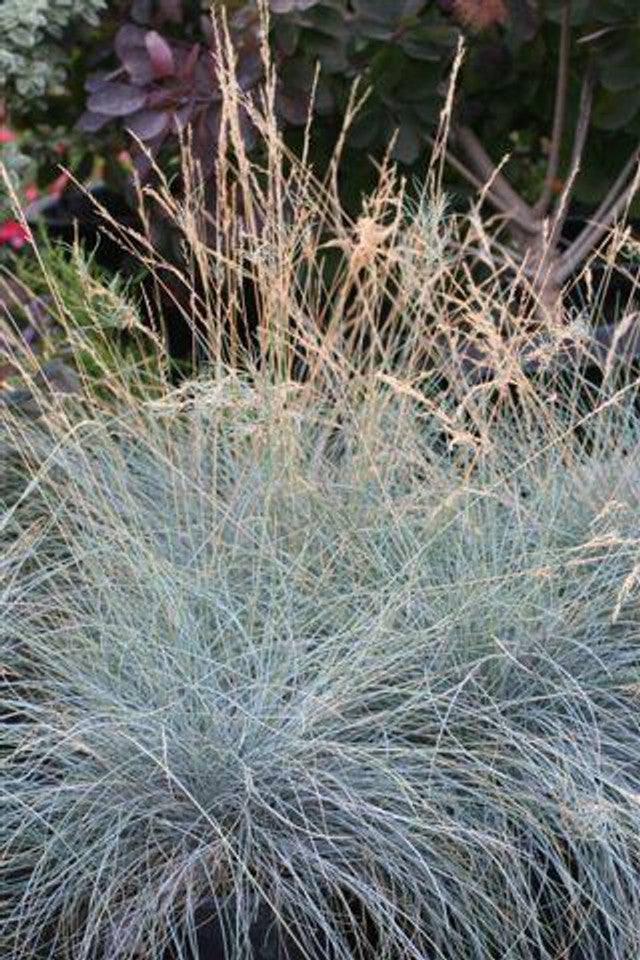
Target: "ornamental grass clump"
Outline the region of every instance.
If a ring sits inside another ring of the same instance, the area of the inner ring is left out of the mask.
[[[130,236],[163,293],[172,293],[194,330],[192,375],[176,387],[161,327],[146,323],[142,306],[86,276],[72,294],[37,249],[57,332],[75,376],[65,389],[44,369],[56,339],[34,352],[8,317],[9,387],[0,394],[2,437],[0,604],[2,857],[0,861],[0,954],[16,960],[452,960],[635,960],[640,954],[640,629],[637,588],[640,571],[640,428],[633,371],[632,307],[608,346],[589,327],[596,300],[585,298],[582,315],[544,317],[527,307],[527,276],[506,286],[478,207],[463,218],[449,217],[438,189],[438,148],[428,188],[416,198],[386,164],[356,223],[343,216],[337,198],[338,161],[324,184],[285,151],[270,115],[254,117],[264,139],[262,167],[243,154],[238,89],[229,81],[218,173],[217,220],[207,219],[193,166],[184,165],[184,197],[176,199],[161,176],[142,198],[162,208],[181,243],[181,265],[162,260],[148,237]],[[250,284],[256,317],[249,350],[240,327]],[[630,237],[621,230],[607,247],[611,264]]]
[[[456,456],[442,441],[442,427],[415,398],[378,377],[345,387],[340,408],[286,385],[257,388],[231,377],[117,414],[95,409],[58,434],[37,421],[9,431],[30,462],[31,483],[3,520],[2,655],[7,719],[2,728],[2,953],[13,958],[245,958],[265,956],[360,958],[632,958],[640,951],[639,628],[636,587],[640,525],[639,429],[624,395],[588,420],[589,452],[564,424],[501,422],[474,458]],[[226,942],[226,953],[204,952],[207,939]]]

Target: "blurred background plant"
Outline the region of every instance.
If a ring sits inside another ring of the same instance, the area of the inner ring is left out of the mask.
[[[21,133],[19,143],[14,140],[11,149],[2,149],[2,161],[23,181],[25,177],[36,180],[41,176],[46,184],[57,177],[56,165],[67,144],[73,142],[75,85],[82,60],[80,53],[84,43],[99,42],[102,18],[106,11],[108,0],[6,0],[0,6],[0,93],[5,126]]]
[[[562,128],[558,143],[552,140],[553,84],[549,83],[550,66],[562,55],[560,83],[563,97],[556,101],[556,112],[577,116],[582,80],[589,66],[594,102],[590,122],[599,135],[592,139],[572,188],[577,199],[592,206],[603,199],[616,166],[623,168],[640,136],[640,82],[636,68],[640,51],[640,15],[635,0],[403,0],[389,4],[373,0],[270,0],[270,36],[278,79],[277,104],[280,121],[294,132],[306,122],[317,63],[322,69],[315,91],[314,110],[326,123],[316,126],[318,164],[337,133],[356,75],[372,90],[349,137],[353,151],[380,157],[393,141],[392,155],[407,166],[424,163],[442,106],[443,85],[462,30],[470,49],[460,77],[456,106],[456,123],[472,130],[497,161],[508,151],[518,155],[513,184],[531,204],[541,191],[558,190],[571,156],[571,130]],[[117,2],[22,4],[12,0],[0,12],[0,63],[13,125],[28,131],[39,151],[38,165],[50,164],[51,141],[73,145],[72,166],[86,171],[92,151],[108,162],[113,152],[105,146],[128,128],[156,155],[163,147],[176,155],[176,133],[190,123],[193,128],[193,148],[207,175],[218,124],[220,93],[209,51],[217,49],[207,3],[196,0],[140,0]],[[256,2],[219,4],[228,14],[239,74],[245,89],[258,85],[263,76]],[[365,174],[361,166],[352,189],[358,196]]]
[[[59,89],[66,79],[65,39],[71,28],[83,23],[97,27],[107,4],[105,0],[15,0],[4,0],[0,12],[0,34],[2,38],[0,49],[0,71],[4,82],[17,96],[29,101],[33,101]]]
[[[107,212],[130,223],[134,195],[131,165],[121,159],[126,148],[136,175],[153,188],[164,177],[177,197],[186,195],[182,160],[185,143],[193,160],[193,175],[202,178],[201,208],[212,222],[216,217],[216,168],[224,98],[219,74],[233,63],[243,102],[237,118],[245,147],[267,168],[264,142],[251,120],[251,106],[268,94],[287,149],[306,156],[314,175],[322,179],[331,168],[338,143],[343,163],[334,169],[343,211],[357,218],[363,196],[374,187],[382,160],[388,153],[412,182],[422,182],[432,151],[444,150],[448,161],[444,175],[450,205],[462,210],[478,191],[497,213],[490,258],[502,259],[505,283],[521,280],[513,308],[525,321],[545,310],[562,312],[561,299],[588,257],[592,265],[592,282],[623,283],[627,296],[636,283],[634,269],[591,259],[616,220],[633,214],[640,131],[640,13],[635,0],[407,0],[287,0],[218,4],[228,19],[228,38],[210,17],[209,3],[198,0],[124,0],[80,9],[58,4],[49,29],[42,12],[24,15],[23,43],[33,59],[44,55],[52,66],[27,84],[16,63],[4,80],[10,127],[20,133],[7,156],[24,181],[26,156],[30,158],[34,186],[41,189],[62,157],[78,181],[98,190]],[[51,236],[73,242],[75,220],[81,220],[81,238],[92,248],[98,239],[94,213],[78,192],[69,190],[63,201],[35,206],[29,216],[44,215]],[[176,263],[181,261],[175,231],[156,204],[154,242]],[[112,269],[128,269],[128,262],[103,241],[97,258]],[[456,73],[455,91],[446,105],[447,121],[441,137],[438,131],[452,68]],[[262,25],[267,14],[271,61],[266,67]],[[6,229],[10,244],[17,247],[24,239],[14,222]],[[468,46],[464,59],[455,61],[461,34]],[[0,32],[9,56],[17,41]],[[584,290],[578,290],[576,312],[584,311]],[[346,129],[343,118],[359,105]],[[603,319],[615,323],[614,309]],[[548,80],[553,63],[556,84]]]

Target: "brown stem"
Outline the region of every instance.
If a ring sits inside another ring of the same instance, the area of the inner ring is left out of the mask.
[[[635,150],[595,213],[589,226],[584,229],[559,259],[558,268],[558,275],[562,282],[569,277],[582,261],[596,246],[630,201],[638,186],[638,170],[635,171],[632,181],[628,182],[640,159],[640,145]]]
[[[558,266],[558,246],[568,211],[570,198],[582,159],[590,121],[593,89],[591,65],[589,65],[583,78],[579,111],[574,136],[569,170],[547,234],[541,233],[537,249],[534,248],[534,262],[536,267],[537,283],[543,288],[547,286],[559,288],[562,282]]]
[[[487,198],[498,211],[506,216],[525,232],[535,235],[538,229],[535,225],[515,214],[510,204],[496,193],[491,182],[489,185],[469,169],[457,156],[447,149],[446,154],[447,162],[465,179],[480,192],[484,192]],[[433,138],[428,138],[433,145]]]
[[[582,82],[579,110],[572,147],[572,152],[569,169],[558,203],[553,219],[550,238],[550,247],[555,247],[559,240],[568,212],[570,195],[581,166],[583,156],[590,123],[593,97],[593,72],[592,65],[588,64]]]
[[[562,10],[558,70],[556,84],[553,126],[545,180],[541,194],[533,209],[536,215],[541,217],[547,214],[553,193],[553,185],[558,173],[559,161],[562,138],[564,131],[569,70],[571,0],[564,0]]]
[[[471,129],[465,126],[460,126],[455,129],[455,137],[483,182],[492,182],[494,189],[494,193],[499,196],[505,206],[507,213],[512,216],[516,215],[528,225],[528,229],[533,233],[537,232],[537,219],[532,209],[511,186],[505,176],[496,170],[495,165],[476,136]]]

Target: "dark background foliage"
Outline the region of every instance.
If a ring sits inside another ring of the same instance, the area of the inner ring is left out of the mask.
[[[552,114],[562,0],[282,0],[270,0],[272,47],[278,69],[278,113],[294,145],[297,128],[305,122],[316,65],[322,67],[316,99],[316,163],[330,152],[356,76],[372,89],[349,138],[349,150],[380,157],[394,136],[393,156],[409,168],[423,163],[441,109],[444,86],[460,30],[467,36],[468,49],[456,104],[456,118],[473,128],[496,160],[509,150],[521,160],[514,175],[519,189],[533,197],[542,180]],[[11,120],[50,147],[42,162],[58,159],[51,150],[67,137],[71,149],[70,160],[82,176],[96,154],[105,159],[108,179],[117,184],[124,174],[113,158],[128,141],[124,131],[130,129],[155,154],[175,154],[177,130],[191,125],[195,153],[206,175],[211,171],[220,98],[215,67],[216,40],[206,8],[199,0],[139,0],[112,3],[98,30],[67,34],[68,85],[55,93],[55,103],[18,104]],[[596,79],[590,143],[574,190],[577,199],[594,205],[605,193],[615,166],[624,164],[640,135],[640,8],[635,0],[572,0],[568,113],[577,111],[581,78],[589,63]],[[226,3],[241,82],[247,90],[258,89],[262,76],[259,49],[259,19],[255,3]],[[570,124],[562,143],[562,158],[567,163],[571,145]],[[145,157],[133,148],[141,173],[147,173]],[[53,132],[47,118],[54,115],[63,120]]]

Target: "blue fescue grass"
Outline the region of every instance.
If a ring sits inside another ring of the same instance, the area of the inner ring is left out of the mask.
[[[267,903],[306,956],[358,957],[484,958],[633,957],[640,947],[638,751],[638,618],[635,598],[640,478],[634,453],[640,438],[633,415],[602,411],[592,429],[592,451],[546,424],[537,433],[504,423],[470,470],[445,451],[436,457],[435,431],[406,399],[380,383],[343,402],[339,446],[328,405],[300,402],[296,389],[256,390],[231,381],[118,416],[94,416],[54,445],[33,425],[31,455],[45,464],[31,492],[4,520],[14,539],[5,563],[2,616],[8,704],[15,721],[3,728],[4,881],[3,944],[11,957],[58,956],[118,958],[188,956],[198,907],[208,901],[237,905],[228,956],[246,957],[252,916]]]
[[[77,381],[71,396],[40,377],[42,360],[11,329],[6,338],[19,388],[1,400],[0,565],[1,770],[0,954],[19,960],[192,960],[205,938],[225,934],[227,960],[258,960],[253,947],[266,923],[290,960],[635,960],[640,954],[640,638],[637,602],[640,480],[637,385],[618,381],[613,350],[596,388],[566,357],[590,350],[584,318],[526,312],[527,275],[514,264],[507,285],[498,224],[486,224],[479,209],[453,218],[432,186],[416,201],[387,164],[355,223],[342,216],[333,178],[319,185],[308,166],[287,156],[266,103],[264,117],[246,102],[266,143],[267,170],[251,163],[239,133],[240,91],[223,75],[226,126],[217,167],[217,221],[207,223],[195,172],[186,162],[180,201],[157,170],[158,188],[143,193],[174,222],[186,269],[164,263],[147,237],[121,238],[155,272],[159,289],[169,276],[187,290],[199,378],[173,392],[162,337],[144,326],[118,286],[106,289],[80,269],[72,292],[43,252],[35,254]],[[228,369],[218,349],[242,316],[247,279],[255,290],[260,363]],[[326,251],[337,254],[337,268],[328,274]],[[304,383],[291,382],[303,360]]]

